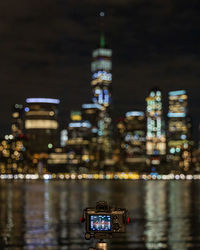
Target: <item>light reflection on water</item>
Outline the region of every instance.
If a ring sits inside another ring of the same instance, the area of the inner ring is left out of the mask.
[[[130,216],[134,218],[134,223],[127,226],[127,233],[119,237],[113,239],[111,243],[111,249],[168,249],[175,250],[200,249],[200,234],[199,230],[200,222],[200,182],[196,181],[96,181],[92,180],[75,181],[0,181],[0,249],[78,249],[86,249],[94,244],[84,240],[84,225],[79,224],[79,220],[82,214],[82,209],[88,206],[95,206],[96,201],[101,200],[106,200],[116,206],[128,208]]]

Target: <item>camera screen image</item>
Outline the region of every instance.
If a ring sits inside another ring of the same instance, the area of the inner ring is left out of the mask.
[[[109,215],[90,215],[90,230],[93,231],[111,231],[111,216]]]

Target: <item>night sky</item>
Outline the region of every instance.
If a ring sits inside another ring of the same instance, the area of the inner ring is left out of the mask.
[[[80,109],[81,104],[90,102],[90,82],[91,78],[90,67],[92,50],[96,48],[99,42],[99,11],[105,11],[105,35],[108,46],[113,49],[113,109],[114,117],[123,116],[126,111],[135,110],[145,110],[145,98],[152,87],[159,86],[163,92],[165,104],[167,101],[167,92],[170,90],[187,89],[189,97],[189,111],[193,118],[194,128],[197,135],[197,126],[200,120],[200,0],[194,0],[114,0],[5,0],[0,2],[0,115],[1,119],[0,126],[0,134],[8,133],[10,129],[11,115],[11,106],[15,103],[23,103],[27,97],[53,97],[61,99],[60,114],[63,126],[68,121],[70,110]]]

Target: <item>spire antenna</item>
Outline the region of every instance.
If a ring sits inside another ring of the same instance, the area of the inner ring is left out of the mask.
[[[104,28],[104,21],[105,13],[106,12],[102,11],[99,13],[100,19],[100,46],[101,48],[105,48],[105,43]]]

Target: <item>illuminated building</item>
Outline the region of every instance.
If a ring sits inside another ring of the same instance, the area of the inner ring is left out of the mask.
[[[89,121],[85,120],[82,119],[82,115],[81,111],[72,111],[70,115],[71,120],[70,121],[67,128],[67,136],[68,138],[66,142],[65,150],[67,154],[67,164],[69,167],[72,166],[72,169],[68,168],[68,170],[73,171],[79,170],[74,166],[84,166],[84,165],[89,163],[90,159],[89,154],[89,145],[91,134],[91,124]]]
[[[104,165],[111,163],[112,154],[111,123],[111,116],[110,112],[111,100],[111,96],[112,74],[112,50],[105,47],[105,40],[103,32],[101,32],[100,43],[100,47],[94,50],[92,54],[93,61],[92,61],[91,65],[92,79],[91,83],[92,89],[92,100],[94,104],[98,104],[102,106],[102,109],[98,126],[99,127],[98,136],[99,136],[98,143],[101,144],[101,158]]]
[[[133,164],[133,166],[137,166],[135,165],[141,166],[145,166],[146,164],[146,120],[144,112],[138,111],[132,111],[126,113],[125,122],[125,129],[126,127],[124,140],[125,158],[125,162],[128,164]]]
[[[81,111],[71,111],[70,116],[71,120],[74,121],[81,121],[82,119]]]
[[[23,123],[23,119],[24,109],[22,104],[15,104],[12,109],[12,123],[11,127],[12,135],[15,137],[20,136],[18,135],[23,134],[24,125]]]
[[[90,151],[89,147],[90,145],[91,129],[91,125],[89,121],[71,121],[68,125],[67,132],[68,130],[68,139],[66,143],[67,160],[67,164],[73,167],[74,166],[80,166],[84,167],[86,165],[90,162]],[[70,169],[75,171],[78,169]]]
[[[97,137],[99,132],[99,125],[100,115],[102,110],[102,106],[98,104],[90,103],[92,104],[83,104],[82,107],[82,116],[83,120],[87,120],[91,123],[92,129],[91,127],[91,131],[94,137]]]
[[[118,167],[121,167],[123,164],[125,160],[125,145],[124,140],[126,131],[125,120],[124,122],[124,117],[121,117],[116,120],[115,133],[115,142],[113,148],[113,159],[115,163],[116,163]]]
[[[100,160],[101,143],[99,143],[99,136],[101,136],[101,128],[99,125],[101,124],[102,106],[96,103],[91,103],[87,104],[83,104],[82,107],[82,116],[83,120],[86,120],[90,122],[91,126],[91,133],[89,149],[90,159],[90,164],[93,168],[98,165],[98,164],[101,159]]]
[[[185,90],[180,90],[174,91],[169,92],[169,100],[168,123],[168,160],[181,168],[186,171],[188,170],[191,162],[191,122],[188,116],[187,105],[188,107],[188,97]]]
[[[93,102],[101,105],[105,107],[108,107],[111,103],[111,93],[112,73],[112,60],[111,62],[112,50],[105,47],[104,37],[102,33],[100,44],[100,48],[94,50],[92,55],[93,59],[91,66],[92,76],[91,87],[92,85],[92,98]]]
[[[28,147],[31,153],[47,153],[49,149],[50,149],[57,145],[58,141],[58,134],[57,107],[60,101],[58,99],[46,98],[27,98],[26,101],[26,107],[24,108],[25,112],[25,129],[28,139]]]
[[[155,165],[160,163],[161,158],[166,154],[166,138],[164,130],[164,122],[162,116],[162,97],[161,92],[159,89],[155,88],[150,91],[150,92],[148,97],[146,98],[147,106],[146,114],[147,118],[147,128],[146,145],[146,149],[147,155],[151,156],[150,157],[151,163]]]

